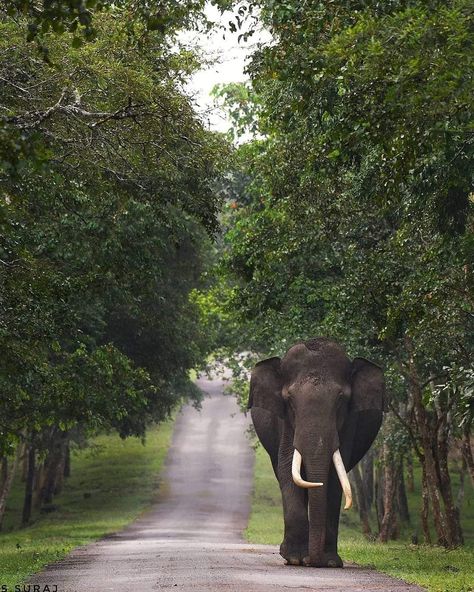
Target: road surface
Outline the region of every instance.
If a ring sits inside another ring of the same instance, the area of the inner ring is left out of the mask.
[[[242,532],[247,524],[252,486],[253,454],[246,433],[249,419],[239,412],[234,398],[222,395],[223,383],[220,379],[209,380],[201,378],[198,385],[207,393],[200,412],[188,405],[178,417],[163,476],[161,498],[151,510],[123,531],[72,552],[66,559],[50,566],[31,580],[34,584],[57,586],[58,592],[150,592],[154,591],[185,592],[279,592],[293,590],[388,592],[415,592],[421,589],[370,570],[349,566],[343,569],[320,569],[285,566],[276,547],[249,544],[243,541]]]

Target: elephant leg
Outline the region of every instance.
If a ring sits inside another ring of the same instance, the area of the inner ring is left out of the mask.
[[[342,489],[335,469],[332,467],[329,473],[328,480],[328,493],[327,508],[326,527],[325,550],[325,561],[328,567],[342,567],[343,563],[341,558],[338,553],[338,533],[342,493]]]
[[[303,564],[303,559],[308,557],[308,546],[309,530],[308,511],[307,507],[308,501],[306,490],[296,486],[291,479],[291,458],[289,463],[287,459],[282,460],[281,455],[278,467],[280,488],[282,496],[284,519],[284,539],[280,546],[280,555],[291,565],[299,565]]]

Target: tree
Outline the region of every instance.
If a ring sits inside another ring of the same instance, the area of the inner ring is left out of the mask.
[[[259,2],[264,21],[274,34],[274,42],[256,52],[250,67],[254,92],[258,95],[258,128],[265,136],[240,151],[249,180],[244,193],[253,197],[236,203],[225,239],[225,265],[220,289],[225,294],[224,321],[231,324],[243,349],[280,355],[293,341],[326,333],[345,342],[350,353],[374,358],[385,366],[391,395],[390,408],[401,423],[423,468],[425,516],[430,504],[438,541],[450,548],[463,542],[459,514],[453,496],[447,454],[472,412],[467,379],[455,379],[453,368],[468,368],[473,346],[473,231],[472,166],[474,161],[472,127],[472,13],[464,0],[446,3],[378,2],[285,3]]]
[[[20,442],[27,441],[30,473],[25,494],[25,523],[31,512],[33,473],[43,472],[45,502],[58,487],[68,441],[75,434],[90,434],[99,429],[115,429],[123,436],[144,436],[147,423],[164,419],[183,397],[200,398],[187,376],[189,369],[204,360],[210,344],[200,326],[197,307],[189,302],[190,291],[199,285],[209,239],[215,230],[219,197],[214,189],[225,145],[220,138],[203,128],[180,84],[199,62],[187,51],[175,50],[163,42],[163,34],[150,32],[140,44],[130,44],[124,14],[94,13],[95,39],[79,46],[70,43],[74,33],[42,35],[48,46],[49,61],[41,60],[34,45],[25,41],[24,22],[6,18],[0,26],[0,72],[4,82],[0,94],[3,116],[3,136],[17,151],[2,160],[0,214],[0,341],[3,355],[0,364],[0,457],[12,457]]]

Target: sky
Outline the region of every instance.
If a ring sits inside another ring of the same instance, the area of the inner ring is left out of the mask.
[[[240,82],[249,78],[244,74],[245,64],[258,42],[270,41],[270,34],[265,31],[258,31],[246,42],[242,40],[238,43],[238,33],[233,33],[217,28],[208,34],[187,34],[182,40],[191,43],[197,43],[206,55],[216,59],[213,65],[196,73],[189,82],[187,89],[194,98],[197,109],[212,129],[218,131],[227,131],[230,125],[223,112],[215,105],[210,93],[213,87],[219,83]],[[211,5],[207,5],[206,10],[207,17],[214,22],[222,22],[225,26],[233,16],[233,12],[228,12],[221,16],[217,8]]]

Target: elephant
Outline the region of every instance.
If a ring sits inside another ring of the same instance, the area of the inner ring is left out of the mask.
[[[319,567],[343,567],[343,562],[338,553],[338,533],[342,491],[345,496],[345,510],[352,505],[351,487],[347,475],[369,449],[381,426],[384,408],[385,385],[383,371],[378,365],[364,358],[358,357],[351,361],[343,347],[333,340],[324,336],[296,343],[289,349],[282,359],[275,357],[258,362],[251,372],[249,401],[248,405],[256,434],[269,456],[281,490],[284,519],[284,539],[280,546],[280,555],[286,560],[286,564]]]

